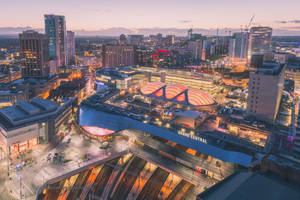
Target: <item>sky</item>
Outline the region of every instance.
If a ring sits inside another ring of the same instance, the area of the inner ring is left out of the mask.
[[[118,32],[120,28],[124,28],[128,31],[139,33],[141,29],[154,31],[155,30],[173,29],[173,31],[190,28],[212,31],[218,29],[222,30],[229,29],[239,30],[242,24],[244,27],[249,21],[252,15],[255,15],[253,25],[271,26],[280,34],[285,34],[300,35],[300,0],[0,0],[0,34],[5,32],[3,28],[31,27],[35,29],[44,29],[44,14],[56,14],[66,16],[67,30],[95,33],[107,30]]]

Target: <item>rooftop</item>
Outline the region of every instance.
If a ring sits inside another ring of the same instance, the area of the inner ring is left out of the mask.
[[[170,101],[174,101],[174,102],[186,105],[193,106],[208,106],[213,105],[216,103],[213,98],[201,90],[192,88],[190,89],[180,84],[172,84],[166,85],[165,83],[157,82],[150,82],[142,87],[140,90],[143,95],[146,95],[152,97],[159,98]]]
[[[274,62],[266,62],[261,66],[260,66],[256,72],[256,73],[266,75],[275,75],[275,76],[280,74],[283,68],[284,67],[279,64],[280,63]]]
[[[131,75],[133,75],[139,73],[137,71],[127,67],[115,67],[113,68],[107,68],[101,69],[96,72],[96,76],[100,76],[105,75],[103,76],[108,76],[114,79],[123,79],[127,78]]]
[[[22,101],[18,102],[13,106],[1,108],[0,110],[0,114],[4,116],[11,121],[17,121],[23,118],[36,115],[53,110],[55,110],[60,106],[56,103],[52,102],[49,100],[43,100],[38,98],[34,98],[31,102]]]
[[[194,119],[199,117],[203,117],[204,115],[205,114],[197,111],[187,110],[180,110],[178,111],[174,111],[174,114],[178,116],[184,116],[182,117],[192,118]]]
[[[66,104],[64,104],[61,106],[57,103],[49,100],[45,100],[38,98],[33,98],[30,102],[24,101],[20,101],[15,104],[16,105],[0,108],[0,122],[3,127],[7,129],[14,128],[15,128],[24,124],[30,123],[41,120],[42,119],[48,118],[50,117],[58,111],[60,107],[61,107]],[[70,101],[66,101],[65,103],[69,102]]]

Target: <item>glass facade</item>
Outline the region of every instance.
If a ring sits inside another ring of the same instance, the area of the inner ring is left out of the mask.
[[[267,27],[252,27],[250,30],[250,44],[249,51],[248,55],[251,56],[255,54],[262,54],[266,53],[271,50],[272,29],[273,28]]]
[[[56,59],[58,67],[67,65],[66,50],[67,44],[65,16],[49,15],[45,15],[45,32],[49,39],[49,55],[51,59]]]

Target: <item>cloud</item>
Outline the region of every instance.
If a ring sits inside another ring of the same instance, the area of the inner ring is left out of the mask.
[[[292,26],[290,27],[282,27],[282,29],[291,30],[299,30],[300,28],[300,26]]]
[[[179,20],[179,24],[180,23],[184,24],[192,22],[191,20]]]
[[[283,20],[276,20],[275,22],[279,24],[299,24],[300,22],[300,20],[287,20],[289,21]]]
[[[283,20],[276,20],[278,21],[274,21],[279,24],[284,24],[289,23],[287,21]]]
[[[297,24],[300,23],[300,20],[292,20],[288,22],[293,23]]]

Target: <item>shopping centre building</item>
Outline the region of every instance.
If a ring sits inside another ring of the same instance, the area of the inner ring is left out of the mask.
[[[60,137],[63,136],[66,124],[72,113],[72,106],[74,102],[74,98],[65,99],[60,102],[55,102],[38,98],[34,98],[30,101],[21,101],[12,106],[0,108],[0,141],[2,150],[10,154],[20,152],[31,149],[39,143],[44,143],[53,142]]]
[[[94,134],[95,127],[103,128],[109,130],[117,132],[127,130],[138,130],[159,138],[162,140],[167,140],[226,162],[234,163],[238,165],[249,167],[252,159],[252,155],[226,149],[220,140],[224,139],[221,135],[216,134],[220,139],[212,136],[216,133],[210,132],[201,132],[198,128],[208,115],[197,108],[214,106],[215,102],[210,96],[201,90],[191,89],[185,87],[181,85],[165,85],[164,83],[156,82],[147,84],[140,88],[139,92],[134,94],[130,93],[125,94],[117,90],[110,89],[94,95],[83,101],[80,106],[79,113],[79,125]],[[240,144],[247,147],[248,144]],[[88,129],[86,127],[94,127]]]

